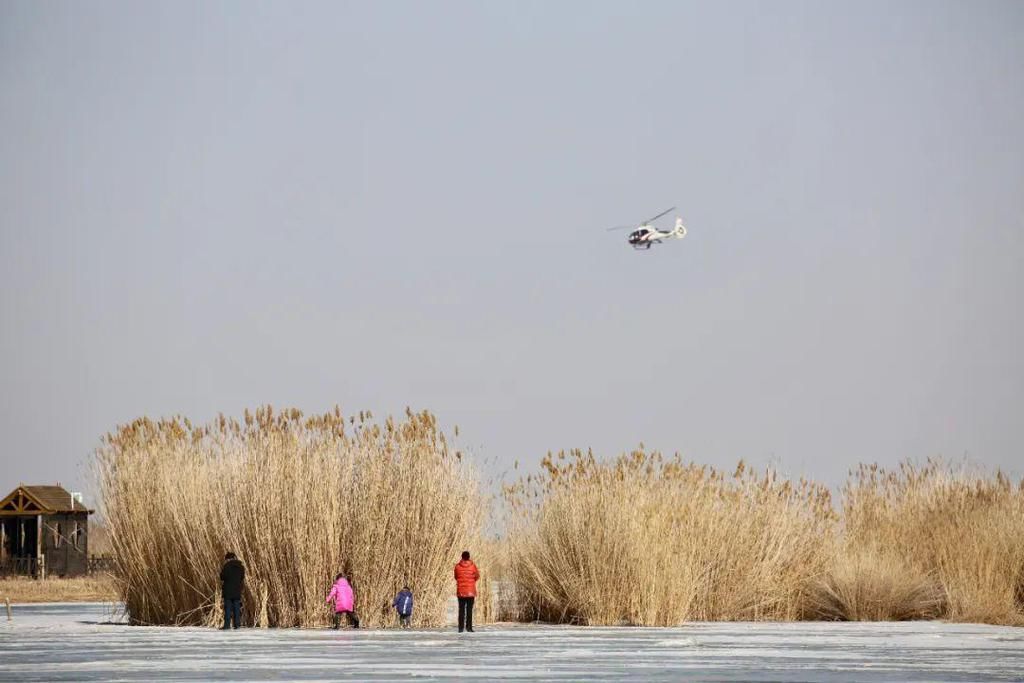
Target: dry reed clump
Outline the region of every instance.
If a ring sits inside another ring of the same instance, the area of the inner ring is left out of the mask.
[[[37,579],[26,576],[0,577],[0,603],[7,599],[14,603],[83,602],[113,602],[117,596],[115,583],[111,577],[103,572],[86,576],[67,578],[55,578]]]
[[[847,549],[837,556],[829,573],[815,583],[802,618],[833,621],[894,621],[938,618],[946,612],[945,595],[939,583],[931,576],[906,564],[894,556]]]
[[[904,591],[903,597],[893,599],[890,614],[905,614],[907,605],[916,602],[925,607],[924,616],[939,615],[950,620],[1010,624],[1024,623],[1024,481],[1014,484],[1000,472],[990,478],[940,461],[929,460],[923,467],[906,462],[893,472],[873,466],[860,466],[843,490],[844,544],[848,552],[866,553],[893,571],[892,581],[906,585],[930,583],[936,588]],[[934,595],[941,595],[941,605],[935,609],[929,606]],[[859,583],[879,583],[880,578],[861,577]]]
[[[222,416],[211,425],[194,426],[184,418],[156,421],[142,418],[106,437],[97,453],[97,471],[103,509],[116,559],[115,576],[129,615],[134,623],[212,625],[220,620],[219,571],[226,550],[235,552],[248,568],[242,605],[247,624],[264,626],[315,626],[328,624],[330,612],[324,600],[336,573],[345,572],[356,590],[356,611],[367,626],[393,625],[395,618],[390,601],[405,582],[416,593],[415,625],[442,624],[446,602],[453,589],[452,568],[459,552],[479,538],[482,497],[474,474],[450,446],[430,413],[407,413],[405,421],[376,424],[367,412],[346,421],[339,411],[306,418],[297,409],[276,413],[268,406],[237,421]]]
[[[733,476],[640,450],[609,463],[598,463],[591,454],[574,451],[543,459],[544,473],[505,489],[511,510],[508,569],[518,604],[519,618],[598,625],[671,625],[690,620],[781,620],[797,618],[803,611],[814,581],[824,574],[834,553],[836,519],[827,489],[810,483],[781,481],[771,472],[761,475],[748,471],[742,462]]]

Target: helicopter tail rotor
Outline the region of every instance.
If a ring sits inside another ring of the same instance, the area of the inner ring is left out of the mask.
[[[681,216],[676,218],[675,226],[672,232],[672,235],[679,239],[685,238],[687,234],[687,230],[684,225]]]

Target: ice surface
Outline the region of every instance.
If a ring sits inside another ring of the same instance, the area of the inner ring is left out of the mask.
[[[931,681],[1024,680],[1024,629],[929,622],[873,623],[697,623],[676,628],[591,628],[507,625],[480,627],[475,634],[457,634],[453,629],[412,631],[249,629],[233,632],[194,628],[133,627],[120,623],[110,607],[98,604],[15,605],[10,623],[0,611],[0,681],[258,681],[275,679],[308,681],[361,680],[602,680],[889,681],[902,680]]]

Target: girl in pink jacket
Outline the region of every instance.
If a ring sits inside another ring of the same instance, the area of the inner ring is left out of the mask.
[[[352,587],[346,579],[343,574],[339,573],[336,577],[335,582],[330,592],[327,597],[327,603],[334,603],[333,629],[339,629],[341,615],[345,614],[350,624],[354,628],[359,628],[359,621],[353,609],[354,605],[354,595]]]

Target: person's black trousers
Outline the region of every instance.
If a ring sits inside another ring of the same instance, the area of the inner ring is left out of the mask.
[[[333,619],[333,628],[338,629],[340,625],[340,619],[342,614],[346,615],[349,623],[352,627],[358,629],[359,627],[359,620],[355,613],[351,611],[347,611],[343,612],[335,612]]]
[[[474,597],[458,597],[458,628],[459,632],[468,631],[473,633],[473,618],[472,620],[474,601]]]
[[[235,629],[241,626],[241,599],[224,598],[224,620],[222,628],[226,630],[231,626],[232,622]]]

